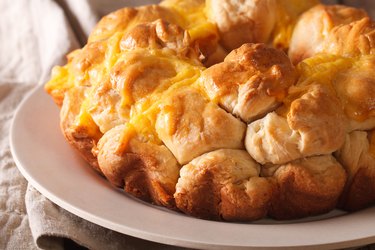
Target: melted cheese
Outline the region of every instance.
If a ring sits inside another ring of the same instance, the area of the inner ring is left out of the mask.
[[[322,54],[306,59],[297,65],[297,69],[301,76],[297,85],[307,85],[311,82],[318,82],[322,84],[331,85],[334,83],[334,79],[339,72],[346,70],[353,66],[354,59],[333,55]]]
[[[375,117],[375,74],[374,70],[375,64],[375,56],[371,55],[363,56],[354,62],[352,67],[337,76],[335,85],[339,96],[343,100],[345,111],[348,117],[357,121],[364,121],[370,117]]]
[[[72,81],[69,81],[69,73],[67,67],[67,66],[62,67],[60,66],[55,66],[52,71],[52,75],[50,81],[47,82],[45,86],[45,90],[53,97],[56,103],[60,106],[61,106],[64,98],[64,93],[73,86]]]
[[[190,1],[180,0],[167,0],[159,4],[166,9],[153,9],[154,13],[149,15],[134,9],[124,9],[116,12],[110,17],[103,19],[103,27],[99,27],[90,39],[88,44],[83,49],[72,52],[68,57],[68,64],[62,67],[55,67],[50,81],[46,84],[45,88],[60,106],[64,98],[64,93],[75,86],[83,86],[87,89],[85,94],[86,98],[80,106],[80,111],[74,121],[74,127],[85,130],[90,137],[99,138],[104,131],[100,131],[90,112],[95,109],[95,105],[109,105],[101,101],[97,102],[93,101],[97,96],[98,90],[104,81],[114,81],[113,87],[121,96],[121,108],[130,110],[125,118],[128,122],[129,130],[148,136],[147,140],[155,141],[159,140],[153,130],[154,120],[158,112],[158,106],[165,95],[173,93],[174,89],[184,86],[191,85],[198,79],[203,68],[198,61],[194,61],[190,59],[178,57],[174,52],[167,49],[137,49],[133,51],[125,51],[120,48],[121,39],[127,31],[139,23],[165,12],[164,19],[170,22],[175,22],[188,32],[192,40],[198,42],[202,41],[211,45],[216,45],[218,40],[218,33],[215,25],[207,20],[205,10],[205,1],[201,0]],[[112,22],[110,18],[115,19],[111,30],[106,31],[104,27],[106,22]],[[120,74],[117,79],[110,78],[115,76],[113,71],[117,66]],[[125,133],[124,138],[129,138],[133,133]],[[110,107],[108,112],[116,112],[116,108]],[[160,79],[156,79],[157,74],[161,74]],[[122,62],[126,68],[120,68]],[[122,139],[126,145],[127,139]],[[121,20],[127,21],[125,25]]]
[[[124,32],[116,32],[113,36],[109,38],[107,44],[106,43],[107,47],[105,54],[104,67],[105,65],[106,72],[109,72],[117,61],[119,57],[121,52],[120,49],[120,43],[121,39],[123,36]]]
[[[77,115],[75,120],[73,126],[79,129],[83,129],[87,135],[94,139],[99,140],[102,135],[101,130],[100,132],[99,128],[92,118],[87,109],[87,102],[84,102],[81,106],[80,113]]]
[[[147,136],[146,140],[156,143],[161,143],[154,129],[156,118],[160,110],[160,106],[167,97],[174,94],[176,90],[185,86],[193,86],[203,70],[202,66],[195,65],[183,60],[179,59],[175,56],[169,55],[165,57],[159,54],[163,51],[153,51],[151,54],[155,53],[159,56],[153,57],[149,57],[145,56],[144,60],[155,60],[155,63],[163,59],[167,61],[174,69],[176,73],[175,75],[169,78],[165,79],[164,83],[160,84],[152,93],[137,101],[132,107],[131,117],[130,118],[129,123],[133,125],[138,134],[141,134]]]
[[[306,59],[300,63],[296,67],[300,77],[296,85],[289,88],[288,95],[282,101],[284,105],[277,109],[276,112],[280,115],[285,117],[289,111],[290,106],[292,102],[299,98],[308,92],[312,84],[320,84],[324,85],[330,89],[332,93],[336,93],[335,79],[338,73],[346,70],[353,66],[353,59],[346,58],[333,55],[321,54],[310,58]]]
[[[177,17],[178,24],[184,29],[188,31],[191,38],[194,41],[202,39],[209,38],[216,42],[217,42],[219,37],[217,29],[215,24],[208,21],[206,14],[206,6],[204,0],[194,0],[190,1],[182,0],[164,0],[160,5],[168,8],[175,12]]]
[[[309,87],[313,84],[322,84],[329,88],[341,101],[346,116],[350,119],[361,122],[371,117],[375,117],[375,100],[373,97],[375,93],[375,74],[373,70],[375,66],[375,56],[371,55],[354,58],[349,58],[333,55],[321,54],[316,56],[306,59],[297,66],[300,77],[298,83],[290,88],[288,96],[283,100],[284,106],[278,109],[278,113],[285,116],[287,113],[292,102],[304,94],[309,91]]]
[[[157,144],[161,143],[154,129],[156,117],[159,112],[159,106],[166,97],[173,94],[175,90],[184,86],[189,86],[194,84],[199,77],[204,68],[196,61],[186,58],[182,58],[176,55],[174,51],[167,49],[158,49],[140,48],[113,54],[116,59],[108,58],[108,60],[115,61],[109,75],[118,72],[119,75],[112,80],[112,84],[121,97],[120,105],[122,109],[130,109],[128,120],[128,126],[134,133],[123,132],[122,141],[123,145],[120,150],[126,150],[127,146],[126,144],[130,141],[129,137],[136,135],[142,136],[142,140],[149,141]],[[91,91],[86,100],[89,106],[93,107],[90,103],[95,97],[95,93]],[[78,121],[82,122],[81,126],[87,126],[83,122],[88,120],[79,118]],[[81,112],[79,116],[87,114],[85,112]],[[86,105],[82,105],[83,110]],[[100,103],[95,105],[101,105]]]
[[[124,129],[122,132],[119,139],[121,143],[116,144],[119,146],[115,149],[115,153],[119,155],[121,155],[128,149],[130,141],[136,134],[136,133],[135,129],[133,125],[129,123],[126,123]]]

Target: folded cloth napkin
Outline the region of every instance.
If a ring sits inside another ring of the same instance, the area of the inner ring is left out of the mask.
[[[172,246],[168,246],[139,239],[115,232],[86,221],[66,211],[48,200],[30,185],[26,181],[18,171],[12,158],[9,147],[9,131],[13,115],[18,104],[36,85],[45,83],[49,79],[51,68],[57,64],[63,64],[65,60],[65,54],[72,50],[84,45],[88,35],[100,16],[125,5],[139,5],[158,1],[149,0],[145,1],[133,0],[78,0],[0,0],[0,15],[3,19],[0,23],[0,166],[0,249],[70,249],[66,246],[67,238],[80,246],[92,249],[183,249]]]

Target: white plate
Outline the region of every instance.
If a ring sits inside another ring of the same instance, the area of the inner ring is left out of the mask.
[[[327,215],[306,220],[283,223],[267,220],[256,223],[228,223],[202,220],[190,217],[145,203],[128,196],[121,191],[113,188],[108,182],[83,162],[73,149],[65,141],[60,131],[58,117],[58,109],[49,96],[39,87],[21,104],[14,118],[11,133],[11,149],[18,168],[30,183],[45,196],[63,208],[87,220],[107,228],[129,235],[162,243],[188,247],[214,249],[267,248],[341,248],[369,244],[375,242],[375,207],[351,214],[341,214],[334,212]]]

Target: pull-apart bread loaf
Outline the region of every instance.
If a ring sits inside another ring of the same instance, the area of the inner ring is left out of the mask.
[[[375,58],[373,54],[373,22],[363,10],[342,6],[324,6],[315,1],[273,0],[234,1],[198,0],[165,0],[159,4],[118,10],[104,17],[94,29],[84,47],[68,54],[66,66],[56,66],[45,88],[60,108],[61,129],[67,140],[84,158],[89,164],[112,184],[137,198],[200,218],[233,221],[251,221],[267,217],[278,219],[293,219],[325,213],[337,208],[353,211],[375,204],[375,110]]]

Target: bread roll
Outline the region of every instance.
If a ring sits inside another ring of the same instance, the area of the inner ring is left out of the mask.
[[[214,104],[205,99],[198,91],[191,88],[184,88],[175,92],[170,96],[165,97],[160,106],[160,112],[157,117],[156,124],[156,132],[160,138],[175,156],[180,164],[185,164],[204,153],[220,148],[243,149],[243,140],[245,133],[246,125]]]
[[[164,145],[151,142],[144,139],[142,135],[136,133],[131,126],[124,125],[120,125],[105,133],[98,143],[97,152],[97,156],[100,168],[104,175],[111,183],[117,187],[124,188],[126,192],[131,194],[140,199],[172,208],[175,207],[173,196],[179,173],[180,167],[173,155]]]
[[[373,101],[374,103],[375,89],[375,74],[374,70],[375,64],[375,56],[362,56],[359,60],[355,60],[351,68],[341,72],[337,76],[334,81],[337,94],[343,104],[345,112],[350,121],[349,131],[358,130],[367,130],[375,128],[375,111]]]
[[[325,42],[331,31],[336,27],[340,25],[350,24],[351,22],[359,20],[368,16],[364,10],[340,5],[317,5],[302,14],[297,23],[293,32],[289,48],[289,56],[294,65],[306,58],[308,58],[320,52],[325,52]],[[331,46],[331,44],[327,42],[327,46]],[[348,34],[341,34],[346,36]]]
[[[344,24],[334,27],[324,41],[322,51],[326,53],[341,55],[348,57],[354,57],[362,55],[369,55],[375,53],[375,24],[368,16],[363,18],[352,22],[348,24]]]
[[[181,211],[194,216],[207,219],[237,221],[246,221],[259,219],[265,216],[267,212],[273,192],[274,186],[265,178],[259,177],[260,167],[244,150],[238,150],[223,149],[210,152],[196,158],[186,165],[182,167],[176,189],[175,197],[177,206]]]
[[[375,93],[375,87],[374,80],[375,74],[373,70],[375,63],[375,56],[369,55],[359,57],[351,58],[334,55],[320,54],[304,60],[296,67],[301,76],[296,87],[292,87],[290,90],[291,93],[296,88],[304,88],[310,85],[312,82],[317,81],[331,88],[339,99],[343,110],[349,122],[348,131],[359,130],[367,130],[375,128],[375,115],[373,105],[373,97]]]
[[[348,180],[340,202],[340,207],[350,211],[355,211],[369,206],[375,203],[375,146],[375,141],[374,132],[354,131],[346,136],[345,144],[335,153],[336,158],[343,165],[348,175]]]
[[[248,42],[259,43],[264,43],[268,41],[276,21],[276,12],[277,4],[276,0],[264,0],[242,1],[233,1],[209,0],[207,2],[208,16],[217,26],[220,32],[221,42],[225,49],[230,51],[239,47],[243,44]]]
[[[264,167],[262,170],[262,176],[269,177],[277,184],[277,188],[274,193],[268,214],[273,218],[280,219],[292,219],[315,215],[325,213],[335,208],[346,181],[346,173],[342,166],[330,155],[323,155],[306,158],[302,158],[280,166]]]
[[[176,25],[169,24],[161,20],[150,23],[138,25],[125,34],[116,41],[117,46],[120,46],[120,51],[114,54],[112,57],[108,56],[106,63],[101,65],[101,69],[107,72],[106,78],[99,84],[94,85],[89,94],[88,109],[90,114],[103,133],[114,127],[125,122],[129,121],[131,115],[142,113],[150,107],[155,101],[159,101],[162,92],[178,82],[181,74],[188,78],[193,78],[200,73],[202,65],[199,60],[199,54],[191,44],[187,33]],[[111,53],[111,47],[108,46],[107,53]],[[117,55],[121,52],[121,56]],[[186,79],[180,79],[186,81]]]
[[[271,48],[263,44],[244,44],[239,48],[231,52],[222,63],[214,65],[203,72],[200,83],[212,101],[218,102],[221,107],[240,118],[246,122],[250,122],[258,118],[263,116],[268,112],[274,110],[285,96],[289,87],[297,81],[297,74],[293,66],[288,58],[282,51]]]
[[[125,32],[137,25],[145,23],[152,22],[158,19],[162,19],[167,22],[177,24],[178,17],[172,12],[167,8],[157,5],[150,5],[146,6],[142,6],[133,8],[129,7],[123,8],[113,12],[103,17],[98,23],[91,33],[88,39],[88,43],[105,40],[109,38],[117,32]]]
[[[336,96],[323,85],[316,84],[311,86],[302,96],[296,99],[291,103],[286,116],[281,115],[274,112],[268,114],[263,118],[249,124],[247,130],[245,141],[245,146],[250,155],[258,162],[262,164],[270,163],[277,164],[283,164],[304,157],[325,154],[329,154],[337,150],[343,144],[344,138],[347,128],[347,121],[345,117],[339,101]]]
[[[196,47],[193,45],[187,32],[177,25],[169,23],[161,19],[155,21],[150,23],[140,24],[136,26],[128,32],[123,35],[120,42],[120,46],[121,50],[133,50],[137,48],[167,49],[173,50],[178,56],[185,57],[195,59],[199,59],[199,53]]]
[[[60,115],[60,126],[63,133],[66,139],[95,170],[101,173],[96,156],[92,153],[92,149],[96,146],[99,139],[102,135],[98,127],[88,115],[81,111],[81,106],[84,99],[84,87],[77,87],[68,90],[65,94],[64,102],[61,108]],[[86,121],[84,123],[79,120],[81,119]]]
[[[225,55],[218,53],[219,49],[218,43],[219,37],[216,25],[207,19],[205,11],[205,1],[199,0],[189,1],[189,2],[174,0],[166,0],[158,5],[150,5],[137,7],[133,8],[129,7],[118,10],[103,17],[91,33],[88,39],[88,43],[106,40],[111,37],[117,32],[126,33],[137,25],[152,22],[161,19],[165,22],[177,25],[186,30],[191,39],[191,43],[198,48],[203,54],[202,60],[211,64],[223,59]],[[214,57],[210,58],[211,53]],[[148,34],[141,34],[145,36]]]
[[[272,44],[277,48],[287,50],[289,45],[289,41],[296,21],[300,14],[318,3],[318,0],[308,0],[304,1],[290,0],[254,0],[250,1],[212,0],[207,1],[207,10],[209,19],[216,23],[220,34],[220,42],[224,48],[230,51],[239,47],[245,43],[268,43]]]

